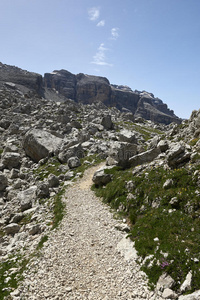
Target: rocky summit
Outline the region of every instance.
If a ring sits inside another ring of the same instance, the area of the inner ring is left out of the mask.
[[[109,107],[115,107],[121,111],[129,112],[132,119],[141,117],[147,120],[150,120],[157,123],[170,124],[171,122],[180,123],[181,119],[176,116],[173,111],[168,108],[161,99],[155,98],[153,94],[145,91],[132,90],[127,86],[110,84],[109,80],[104,77],[87,75],[82,73],[75,75],[65,70],[56,70],[51,73],[45,73],[43,78],[41,75],[31,72],[26,71],[16,67],[7,65],[0,63],[0,86],[6,85],[14,89],[15,87],[24,92],[35,92],[40,96],[48,99],[64,101],[67,99],[71,99],[78,103],[89,104],[100,102]]]
[[[193,111],[189,120],[182,121],[172,113],[161,100],[146,92],[132,91],[129,87],[111,85],[106,78],[91,76],[82,74],[74,75],[65,70],[57,71],[43,76],[22,70],[16,67],[0,64],[0,299],[11,299],[15,300],[30,299],[147,299],[155,300],[168,299],[199,299],[200,291],[200,278],[199,274],[200,262],[199,248],[200,204],[200,111]],[[111,205],[112,212],[105,204]]]

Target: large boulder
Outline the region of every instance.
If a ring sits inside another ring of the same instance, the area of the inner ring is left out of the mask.
[[[151,162],[152,161],[161,153],[159,148],[154,148],[149,150],[148,150],[144,152],[138,154],[134,156],[129,159],[129,162],[132,167],[137,167],[135,166],[140,165]]]
[[[106,167],[103,167],[101,168],[95,172],[92,179],[95,185],[99,186],[104,185],[105,185],[110,182],[112,178],[111,174],[107,174],[105,173]]]
[[[168,165],[172,168],[176,168],[181,166],[188,162],[190,159],[191,154],[190,153],[186,151],[186,149],[184,145],[180,143],[171,143],[170,148],[167,154],[167,159]]]
[[[122,167],[128,167],[130,164],[129,159],[135,155],[136,155],[137,151],[137,146],[138,145],[124,142],[113,142],[112,146],[107,159],[107,165],[111,165],[115,164],[112,162],[116,162],[116,164]],[[111,163],[108,162],[110,161]]]
[[[111,119],[111,116],[109,115],[107,115],[103,117],[101,123],[101,124],[106,130],[110,130],[113,129],[113,123]]]
[[[118,135],[119,137],[119,141],[124,142],[132,143],[136,144],[137,142],[137,140],[135,132],[132,131],[127,129],[124,129],[120,131]]]
[[[70,169],[76,168],[80,166],[81,164],[80,159],[76,156],[74,157],[72,157],[68,159],[68,165]]]
[[[14,235],[14,234],[19,232],[20,228],[20,227],[19,225],[15,223],[12,223],[4,227],[4,229],[7,235],[8,234]]]
[[[55,154],[56,150],[57,152],[62,143],[62,139],[44,130],[36,129],[31,129],[26,133],[24,138],[23,145],[25,151],[28,156],[32,158],[33,161],[38,162],[40,159],[48,157]]]

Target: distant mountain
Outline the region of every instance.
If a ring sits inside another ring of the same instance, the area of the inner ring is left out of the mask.
[[[7,84],[16,84],[18,88],[24,92],[35,92],[46,99],[59,100],[65,101],[67,98],[79,103],[90,104],[100,102],[104,103],[107,107],[115,107],[122,111],[133,113],[133,118],[139,118],[139,117],[159,123],[168,124],[172,122],[181,123],[181,119],[175,115],[161,99],[155,98],[153,94],[145,91],[137,91],[139,90],[132,91],[130,87],[110,84],[109,80],[104,77],[88,75],[82,73],[75,75],[65,70],[54,71],[51,73],[45,73],[43,78],[41,75],[23,70],[17,67],[7,65],[0,63],[0,86]]]

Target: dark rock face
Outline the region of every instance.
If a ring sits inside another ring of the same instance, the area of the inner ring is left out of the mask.
[[[65,70],[55,71],[52,73],[46,73],[44,76],[44,84],[46,89],[54,89],[58,93],[79,103],[90,104],[100,102],[110,107],[115,107],[122,111],[131,112],[135,118],[141,117],[145,119],[160,123],[168,124],[172,122],[178,123],[182,122],[174,113],[172,110],[168,109],[167,105],[162,102],[162,99],[154,98],[154,94],[143,91],[132,91],[130,87],[119,85],[111,85],[105,77],[94,76],[82,74],[75,75]]]
[[[109,102],[106,104],[117,107],[119,110],[123,110],[125,108],[132,112],[134,115],[137,109],[138,105],[138,103],[140,98],[139,94],[134,92],[129,88],[125,88],[116,86],[117,85],[112,85],[112,92],[110,100],[110,104]]]
[[[81,74],[75,75],[65,70],[54,71],[51,73],[45,73],[43,80],[41,75],[34,73],[25,71],[13,66],[10,66],[0,63],[0,87],[5,86],[10,89],[15,89],[16,87],[24,93],[25,92],[33,91],[47,99],[51,99],[55,101],[61,101],[63,102],[69,99],[73,100],[76,102],[84,104],[102,103],[109,107],[115,107],[122,111],[133,114],[133,118],[141,118],[153,121],[159,123],[168,124],[172,122],[181,123],[181,120],[176,116],[172,110],[168,109],[167,105],[162,102],[162,100],[155,98],[153,94],[143,91],[132,91],[130,87],[119,85],[111,85],[108,79],[104,77]]]
[[[172,110],[168,109],[167,105],[163,103],[160,99],[152,97],[144,96],[142,96],[139,100],[138,102],[137,109],[135,113],[135,117],[141,117],[144,119],[150,120],[154,122],[168,124],[172,122],[179,123],[181,121],[177,118]]]
[[[42,76],[36,73],[26,71],[14,66],[11,66],[0,63],[0,86],[5,85],[10,88],[14,89],[15,85],[19,85],[18,88],[23,90],[24,93],[24,89],[25,87],[27,93],[30,90],[35,92],[42,96],[43,92],[43,85]]]
[[[106,78],[102,77],[92,76],[81,74],[76,75],[77,81],[76,94],[76,98],[75,100],[84,104],[91,104],[99,101],[105,103],[110,99],[111,91],[111,87],[109,82]]]
[[[44,76],[44,84],[45,88],[55,89],[56,91],[60,93],[64,96],[68,98],[73,99],[75,100],[76,96],[76,76],[69,72],[65,70],[61,70],[59,71],[55,71],[51,73],[45,73]]]

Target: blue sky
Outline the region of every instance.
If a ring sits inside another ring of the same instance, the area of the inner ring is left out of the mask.
[[[0,61],[5,64],[14,65],[24,69],[42,74],[56,70],[65,69],[75,74],[82,73],[107,77],[112,84],[121,84],[130,86],[134,90],[145,90],[152,93],[161,99],[180,117],[189,118],[193,109],[200,110],[200,0],[56,0],[0,0],[0,39],[1,43],[0,54]]]

